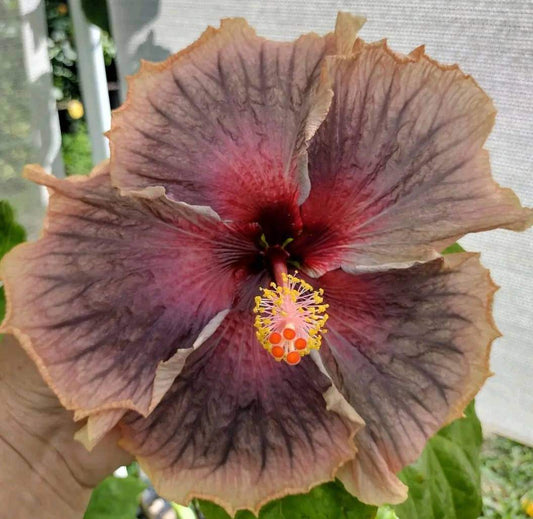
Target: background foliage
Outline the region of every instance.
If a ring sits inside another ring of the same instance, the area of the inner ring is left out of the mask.
[[[73,26],[69,13],[68,3],[60,0],[45,0],[48,31],[48,46],[49,56],[52,65],[56,100],[63,101],[81,98],[79,82],[76,63],[77,55],[74,42]],[[102,43],[105,63],[109,66],[115,55],[115,48],[112,40],[107,30],[102,30]],[[89,13],[101,11],[89,9]],[[99,18],[106,19],[100,13]],[[98,0],[95,4],[102,4]]]
[[[374,519],[378,508],[363,504],[348,493],[340,482],[336,481],[315,487],[307,494],[290,496],[270,502],[261,509],[259,519],[358,519]],[[198,506],[207,519],[230,519],[229,515],[220,507],[207,501],[200,501]],[[236,513],[235,519],[254,519],[254,515],[246,510]]]
[[[138,468],[136,462],[128,468],[128,474],[126,478],[120,478],[112,476],[106,478],[92,494],[84,519],[135,519],[138,507],[138,498],[140,494],[147,486],[145,482],[141,480]]]
[[[474,406],[472,402],[465,411],[466,417],[455,421],[431,438],[419,459],[414,463],[403,470],[399,477],[409,486],[409,498],[403,503],[394,507],[399,519],[476,519],[480,516],[482,509],[480,470],[480,452],[482,441],[481,426],[475,412]]]
[[[19,243],[23,242],[26,238],[26,234],[24,228],[16,222],[14,212],[8,202],[4,200],[0,200],[0,259],[12,248]],[[5,299],[4,290],[2,285],[0,282],[0,323],[3,318],[5,313]]]
[[[492,519],[518,519],[528,517],[533,517],[533,471],[533,448],[527,447],[511,440],[493,435],[485,440],[481,454],[481,470],[484,507],[483,518]],[[526,512],[527,508],[530,512],[529,516]],[[527,499],[523,498],[527,493]]]
[[[85,174],[92,169],[91,149],[86,125],[83,119],[74,119],[67,111],[70,102],[74,100],[81,101],[81,94],[77,68],[77,53],[75,47],[73,26],[69,12],[68,2],[60,0],[45,0],[48,31],[48,51],[53,73],[54,95],[58,103],[62,136],[62,151],[66,175]],[[115,47],[109,32],[109,25],[105,0],[84,0],[82,4],[85,15],[92,23],[96,23],[102,30],[102,45],[105,63],[108,68],[112,64],[115,54]]]
[[[89,173],[92,168],[91,146],[87,129],[85,122],[79,121],[71,130],[69,133],[62,133],[62,150],[66,176],[85,174]]]

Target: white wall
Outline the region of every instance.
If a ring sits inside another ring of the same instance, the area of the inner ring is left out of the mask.
[[[8,199],[17,211],[17,217],[27,230],[30,238],[35,238],[40,230],[47,198],[45,190],[22,179],[21,174],[24,163],[37,162],[57,175],[63,175],[63,167],[60,150],[61,140],[55,100],[52,94],[51,66],[48,59],[47,34],[43,0],[19,0],[18,4],[9,2],[4,6],[0,23],[0,119],[1,123],[0,138],[0,199]]]

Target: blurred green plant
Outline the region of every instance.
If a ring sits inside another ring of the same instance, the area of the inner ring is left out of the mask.
[[[82,8],[88,20],[93,24],[99,27],[108,33],[110,32],[109,18],[108,13],[107,4],[107,0],[81,0]]]
[[[376,516],[376,519],[399,519],[392,507],[385,505],[387,506],[380,507]]]
[[[138,468],[137,463],[133,463],[128,468],[128,476],[124,478],[109,476],[93,491],[84,519],[135,519],[141,492],[147,487],[147,484],[141,480]]]
[[[533,491],[533,448],[525,446],[503,437],[491,436],[484,443],[481,455],[482,469],[482,486],[484,498],[484,509],[482,517],[488,519],[519,519],[528,517],[521,504],[521,498],[527,493]]]
[[[449,254],[456,253],[465,252],[465,249],[458,243],[454,243],[442,251],[442,254]]]
[[[16,222],[14,211],[7,201],[3,200],[0,200],[0,259],[12,248],[19,243],[25,241],[26,237],[26,233],[23,227]],[[0,284],[0,323],[5,315],[5,299],[3,287]]]
[[[73,27],[67,2],[59,0],[45,0],[48,29],[48,50],[53,72],[54,92],[57,101],[67,101],[80,98],[80,88],[76,64],[77,54],[75,49]],[[102,44],[106,66],[110,64],[116,53],[114,44],[108,32],[102,30]]]
[[[65,2],[57,0],[47,0],[45,1],[48,30],[48,50],[49,56],[52,66],[53,74],[54,94],[57,100],[63,100],[78,99],[80,95],[79,83],[77,75],[76,58],[77,56],[74,45],[74,39],[72,22],[68,13],[68,7]]]
[[[62,134],[62,150],[66,176],[84,174],[89,173],[92,167],[91,146],[86,124],[81,120],[71,126],[73,132]]]

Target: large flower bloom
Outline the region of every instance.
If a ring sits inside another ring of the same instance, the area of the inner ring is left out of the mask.
[[[478,85],[455,66],[442,66],[428,58],[421,47],[404,57],[391,52],[385,43],[367,44],[355,38],[362,19],[340,14],[335,32],[323,37],[310,33],[289,44],[263,40],[241,19],[225,20],[218,31],[210,27],[196,43],[160,64],[142,63],[140,72],[130,79],[128,101],[113,116],[111,161],[98,167],[89,178],[58,180],[34,166],[26,168],[27,177],[52,189],[49,210],[42,239],[16,248],[2,261],[1,271],[7,290],[8,312],[1,331],[16,335],[62,402],[78,419],[89,418],[78,436],[90,446],[118,423],[124,447],[136,455],[162,494],[183,503],[195,495],[215,500],[231,512],[241,508],[259,509],[266,501],[337,477],[362,501],[377,504],[404,500],[407,491],[395,474],[419,455],[428,437],[460,414],[488,376],[489,345],[498,334],[490,315],[494,286],[475,253],[441,256],[439,252],[464,234],[499,227],[518,230],[531,226],[532,212],[522,208],[514,194],[491,180],[488,153],[482,147],[494,121],[495,107]]]

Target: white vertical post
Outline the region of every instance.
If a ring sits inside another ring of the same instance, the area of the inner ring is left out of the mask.
[[[77,55],[77,62],[86,119],[92,147],[92,159],[95,164],[109,157],[109,145],[103,133],[109,130],[111,119],[104,60],[101,42],[101,33],[99,28],[89,23],[83,13],[80,0],[70,0],[69,4],[73,23]]]
[[[20,85],[20,94],[27,94],[29,121],[16,121],[30,123],[29,139],[32,147],[24,157],[24,161],[39,163],[48,171],[59,177],[65,176],[61,152],[61,136],[56,104],[52,89],[52,70],[48,55],[46,18],[44,0],[19,0],[18,6],[20,17],[20,32],[24,63],[17,64],[25,68],[20,77],[25,79]],[[21,182],[19,188],[10,194],[9,198],[15,209],[20,222],[25,228],[30,240],[38,237],[48,200],[48,191],[42,186],[37,186],[30,182]],[[1,59],[9,59],[9,52]],[[9,95],[4,101],[10,103]]]
[[[30,112],[32,119],[32,130],[31,139],[35,154],[29,159],[39,163],[46,169],[52,172],[57,176],[64,176],[64,171],[61,153],[61,136],[56,105],[52,90],[52,71],[48,55],[47,32],[44,1],[40,0],[19,0],[19,10],[21,18],[21,35],[24,57],[24,65],[29,93]]]

